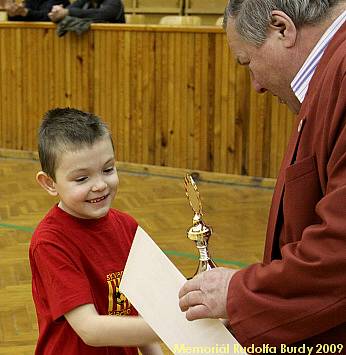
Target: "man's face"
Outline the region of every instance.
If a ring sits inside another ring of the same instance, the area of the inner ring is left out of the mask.
[[[281,45],[279,35],[275,32],[270,32],[266,41],[259,47],[257,47],[241,38],[235,28],[235,21],[231,17],[228,21],[227,32],[228,43],[236,59],[239,64],[248,66],[253,86],[257,92],[262,93],[268,91],[277,96],[282,103],[286,103],[293,111],[296,111],[296,99],[290,85],[294,75],[290,75],[289,64],[289,60],[288,52],[285,47]]]
[[[60,200],[59,207],[68,213],[76,217],[90,219],[100,218],[106,215],[116,194],[117,188],[119,182],[117,172],[114,165],[115,161],[113,148],[109,136],[96,141],[91,147],[83,147],[76,151],[68,151],[63,153],[59,158],[58,168],[56,170],[56,178],[55,187]]]

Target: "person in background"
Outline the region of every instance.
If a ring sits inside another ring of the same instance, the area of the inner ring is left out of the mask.
[[[54,6],[49,14],[49,18],[54,22],[59,22],[68,16],[84,19],[88,19],[94,22],[117,23],[125,23],[125,17],[124,8],[123,4],[121,0],[77,0],[65,8],[61,5]]]
[[[218,268],[205,272],[186,282],[180,291],[180,306],[189,321],[204,318],[228,318],[233,334],[244,347],[269,345],[280,349],[282,345],[310,346],[313,354],[320,352],[346,354],[346,2],[339,0],[230,0],[226,9],[224,21],[229,45],[238,63],[248,67],[253,85],[258,93],[269,91],[292,109],[298,115],[278,177],[270,211],[263,262],[254,264],[239,271],[223,268]],[[290,347],[291,353],[298,353],[298,348]]]
[[[95,115],[70,108],[62,109],[56,108],[45,113],[39,132],[39,144],[38,148],[42,171],[38,172],[36,178],[41,187],[51,195],[59,198],[59,202],[50,210],[37,227],[32,238],[29,251],[29,256],[32,275],[32,289],[39,327],[39,335],[35,355],[105,355],[131,355],[138,354],[137,345],[144,355],[162,355],[161,347],[153,342],[160,340],[118,288],[137,227],[137,223],[131,216],[110,207],[116,194],[119,181],[115,165],[115,155],[111,136],[105,124]]]
[[[54,6],[59,6],[66,7],[70,4],[69,0],[26,0],[25,2],[19,3],[13,2],[9,3],[6,7],[7,14],[10,21],[50,21],[48,14]]]

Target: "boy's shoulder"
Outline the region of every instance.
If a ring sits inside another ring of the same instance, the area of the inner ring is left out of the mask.
[[[31,243],[32,243],[38,240],[39,236],[46,235],[48,235],[61,234],[64,229],[65,222],[60,218],[59,219],[58,210],[59,209],[56,204],[54,207],[52,207],[39,223],[35,229],[32,238]]]
[[[125,212],[121,211],[117,209],[111,208],[109,211],[110,218],[111,218],[114,220],[119,222],[129,228],[135,233],[136,230],[138,225],[137,221],[132,216]]]
[[[119,218],[125,220],[135,221],[134,217],[133,217],[126,212],[113,208],[110,208],[109,211],[110,216],[113,218]]]

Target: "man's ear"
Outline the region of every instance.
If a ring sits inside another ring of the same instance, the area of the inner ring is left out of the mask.
[[[271,35],[275,35],[278,39],[282,41],[283,45],[287,48],[294,46],[297,38],[297,29],[291,18],[287,14],[283,12],[275,9],[272,13],[271,21],[269,25],[268,31],[271,32]]]
[[[53,179],[44,172],[43,171],[39,171],[36,176],[36,180],[41,187],[46,190],[49,194],[53,196],[57,196],[58,194],[58,192],[56,190],[55,183]]]

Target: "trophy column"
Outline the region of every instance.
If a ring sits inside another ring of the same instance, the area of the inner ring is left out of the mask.
[[[202,219],[202,209],[201,202],[198,190],[196,185],[192,177],[188,173],[184,180],[186,195],[193,210],[194,214],[192,222],[192,226],[187,230],[187,236],[190,240],[194,241],[199,252],[199,263],[196,271],[194,276],[198,274],[216,267],[217,266],[214,261],[210,258],[208,250],[208,245],[209,239],[212,233],[212,228],[204,223]]]

